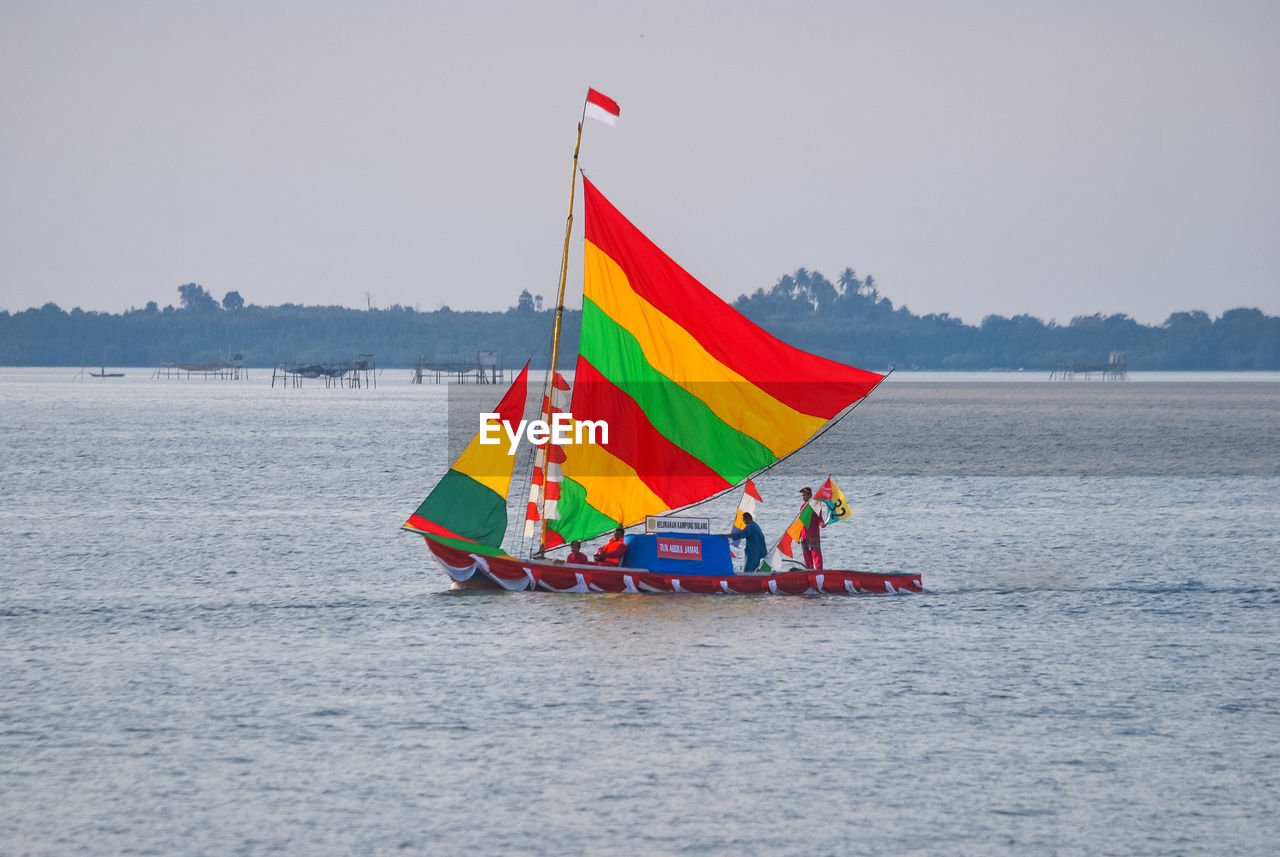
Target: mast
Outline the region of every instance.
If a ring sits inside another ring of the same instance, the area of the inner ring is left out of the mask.
[[[567,275],[567,267],[573,221],[573,211],[576,194],[576,186],[577,168],[583,125],[585,118],[585,100],[584,103],[584,116],[577,125],[577,134],[572,161],[570,202],[563,247],[555,319],[552,338],[550,370],[546,385],[549,386],[557,366]]]
[[[570,201],[562,252],[562,257],[552,338],[549,370],[544,383],[544,403],[541,418],[545,423],[551,419],[547,409],[553,394],[554,377],[557,370],[567,276],[567,270],[576,195],[578,162],[587,102],[584,97],[583,113],[577,126],[577,132],[572,161]],[[545,506],[545,484],[539,496],[539,536],[538,557],[545,554],[546,520],[541,513]],[[549,461],[544,458],[544,468]]]

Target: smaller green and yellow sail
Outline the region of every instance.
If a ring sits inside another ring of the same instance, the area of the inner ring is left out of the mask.
[[[496,408],[497,420],[490,420],[491,435],[503,438],[503,443],[482,443],[479,431],[442,479],[404,524],[404,529],[466,551],[490,555],[504,555],[501,545],[507,526],[507,498],[516,456],[508,454],[507,435],[501,424],[519,425],[523,417],[527,395],[528,362]]]

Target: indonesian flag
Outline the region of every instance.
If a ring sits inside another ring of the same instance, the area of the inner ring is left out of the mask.
[[[585,109],[585,115],[613,126],[619,117],[620,113],[620,107],[616,102],[607,96],[589,87]]]

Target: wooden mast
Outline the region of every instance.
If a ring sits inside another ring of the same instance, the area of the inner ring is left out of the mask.
[[[557,370],[567,276],[567,269],[574,213],[579,155],[587,101],[584,97],[583,113],[577,126],[577,133],[572,161],[570,201],[562,252],[562,258],[551,347],[550,364],[544,386],[544,404],[541,417],[544,422],[550,422],[551,414],[547,411],[554,392],[554,377]],[[537,555],[544,555],[546,548],[546,523],[543,511],[545,507],[545,469],[549,464],[549,456],[544,456],[544,483],[539,494],[539,544]]]

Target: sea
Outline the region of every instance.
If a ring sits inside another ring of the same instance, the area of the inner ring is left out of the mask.
[[[420,539],[398,529],[445,470],[450,407],[459,394],[387,369],[356,390],[315,381],[273,387],[269,368],[237,381],[163,378],[144,368],[104,380],[67,368],[0,368],[0,855],[725,855],[1273,855],[1280,831],[1280,373],[1131,373],[1127,381],[1062,381],[1031,373],[894,374],[834,428],[758,480],[765,536],[775,538],[799,508],[798,488],[833,477],[855,512],[823,536],[828,567],[921,572],[924,594],[845,597],[479,594],[453,592]],[[726,526],[738,499],[728,494],[703,509]],[[472,387],[474,401],[496,403],[500,388]]]

